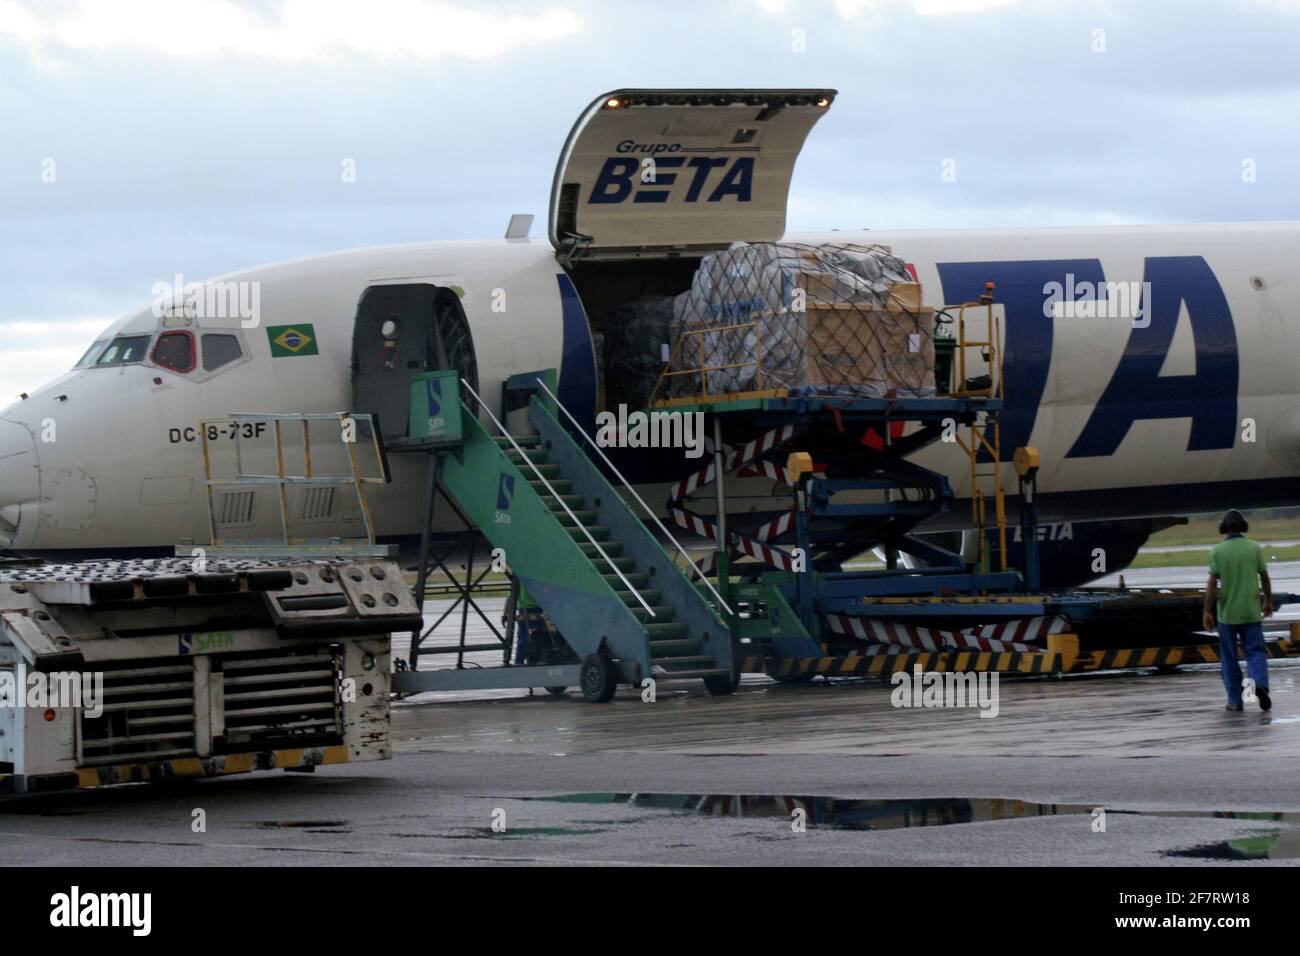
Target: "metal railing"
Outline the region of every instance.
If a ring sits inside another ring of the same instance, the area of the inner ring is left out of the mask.
[[[603,462],[615,475],[660,530],[664,534],[708,588],[728,615],[733,613],[729,606],[681,544],[671,533],[651,508],[605,454],[603,450],[578,422],[543,381],[539,378],[537,383],[564,414],[578,432],[598,454]]]
[[[647,403],[653,407],[661,389],[669,378],[690,375],[700,377],[700,390],[702,395],[708,395],[708,373],[753,367],[755,371],[756,387],[761,390],[763,386],[763,369],[761,359],[761,346],[759,321],[682,331]],[[749,362],[741,362],[716,365],[706,365],[704,335],[732,332],[751,328],[755,337],[754,360]],[[683,346],[690,336],[699,336],[699,366],[673,371]]]
[[[991,299],[944,307],[957,309],[957,339],[955,345],[958,367],[958,386],[951,392],[958,397],[1004,398],[1003,356],[999,323]],[[1000,415],[984,413],[983,424],[977,419],[967,424],[972,436],[969,445],[957,435],[957,442],[968,454],[970,463],[972,518],[978,538],[977,563],[982,570],[988,570],[989,546],[985,532],[989,524],[988,499],[992,497],[997,531],[1000,569],[1004,571],[1008,568],[1005,500],[1001,480],[1000,437]],[[983,349],[988,383],[981,383],[968,377],[967,356],[970,349]],[[985,338],[968,338],[967,311],[985,310]],[[988,467],[981,471],[979,457],[982,451],[991,458]],[[991,483],[991,494],[980,487],[981,478]]]
[[[368,413],[332,412],[328,413],[233,413],[223,418],[200,421],[200,434],[208,510],[210,540],[214,546],[224,543],[217,535],[215,491],[220,488],[276,484],[278,491],[283,542],[287,545],[307,542],[290,534],[288,486],[351,486],[355,488],[368,544],[376,542],[373,520],[365,485],[388,483],[386,464],[372,416]],[[310,427],[313,422],[330,422],[338,424],[340,440],[347,448],[349,469],[345,474],[316,474],[314,470]],[[245,473],[242,441],[262,438],[264,424],[271,424],[276,466],[275,474]],[[227,478],[213,478],[211,444],[224,437],[232,439],[235,458],[235,475]],[[301,425],[303,468],[301,474],[291,474],[286,463],[284,444],[284,423]],[[380,472],[376,475],[362,475],[357,452],[356,431],[360,421],[368,424],[373,455]]]
[[[568,505],[518,444],[467,381],[462,378],[461,383],[478,403],[480,408],[491,420],[501,434],[520,456],[524,464],[528,465],[539,480],[565,511],[608,565],[651,617],[656,616],[651,607],[586,528],[578,519]]]

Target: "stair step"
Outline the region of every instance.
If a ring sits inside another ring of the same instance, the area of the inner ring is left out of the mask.
[[[614,579],[611,583],[620,599],[629,607],[641,607],[640,602],[635,594],[627,589],[617,577],[613,575]],[[662,591],[658,589],[645,589],[633,582],[633,586],[637,588],[637,592],[644,601],[656,609],[658,613],[658,603],[662,596]]]
[[[624,575],[631,586],[640,589],[649,583],[650,577],[646,572],[638,572]],[[611,573],[603,573],[602,576],[605,580],[613,588],[617,591],[625,590],[625,586],[619,576]]]
[[[628,608],[635,618],[643,624],[652,621],[657,624],[671,623],[675,621],[675,609],[669,605],[651,605],[651,609],[654,613],[653,618],[648,611],[634,598],[634,604]]]
[[[543,465],[538,468],[546,475],[547,481],[555,492],[562,495],[569,493],[572,487],[572,480],[558,477],[559,465]],[[536,478],[529,469],[528,476],[528,483],[540,496],[547,497],[549,493],[542,481]],[[554,469],[553,474],[546,474],[546,469]]]
[[[574,510],[574,517],[561,510],[557,510],[554,515],[559,521],[561,525],[567,528],[576,527],[576,524],[589,525],[596,520],[596,512],[591,510]]]
[[[679,660],[689,657],[701,648],[701,641],[693,638],[684,638],[654,641],[649,641],[652,662],[666,660]]]
[[[589,545],[592,540],[602,543],[604,548],[604,542],[617,543],[610,540],[610,527],[599,525],[584,525],[583,528],[571,527],[565,529],[573,540]],[[610,553],[609,548],[605,547],[606,553]]]
[[[635,570],[637,565],[637,559],[632,557],[623,557],[623,544],[619,541],[612,541],[601,545],[604,550],[614,561],[614,566],[631,580],[629,572]],[[609,565],[604,563],[604,559],[587,541],[582,541],[578,546],[597,568],[602,575],[619,581],[619,576],[611,574]]]
[[[523,466],[524,458],[538,465],[546,463],[547,453],[545,449],[541,448],[525,448],[523,455],[512,448],[508,448],[503,451],[507,459],[516,465]]]
[[[642,624],[652,640],[659,639],[682,638],[687,636],[688,630],[685,624],[678,622],[652,623]]]
[[[559,497],[570,510],[576,511],[585,505],[585,496],[578,494],[567,494],[560,492],[560,489],[556,488]],[[542,496],[548,508],[552,511],[564,515],[564,509],[556,499],[548,492],[544,492]]]
[[[512,436],[515,443],[525,448],[541,446],[542,441],[541,437],[536,435],[526,435],[524,436]],[[510,440],[503,436],[498,436],[493,439],[500,447],[510,447]]]
[[[547,463],[537,464],[537,471],[555,486],[555,479],[559,478],[561,472],[559,464]],[[536,480],[536,474],[531,468],[527,470],[527,476],[530,480],[530,485],[535,481],[538,487],[542,487],[541,482]],[[561,491],[558,487],[556,491]]]

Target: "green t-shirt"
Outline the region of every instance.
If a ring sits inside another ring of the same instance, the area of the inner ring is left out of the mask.
[[[1219,579],[1217,621],[1228,624],[1243,624],[1261,622],[1262,616],[1259,573],[1267,569],[1262,550],[1255,542],[1244,536],[1232,536],[1211,549],[1209,572]]]

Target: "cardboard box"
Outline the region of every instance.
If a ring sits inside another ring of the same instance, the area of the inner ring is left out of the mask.
[[[851,306],[809,307],[805,319],[805,338],[789,369],[765,369],[769,380],[780,377],[788,387],[806,386],[834,388],[849,386],[870,386],[883,393],[896,389],[915,394],[934,385],[933,310],[912,312],[900,309],[864,310]]]
[[[891,308],[898,307],[908,311],[915,312],[919,311],[923,308],[921,284],[913,282],[914,283],[895,283],[890,287],[891,299]]]

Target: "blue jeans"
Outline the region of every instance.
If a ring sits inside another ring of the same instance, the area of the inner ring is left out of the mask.
[[[1242,680],[1238,660],[1238,640],[1244,649],[1248,673],[1257,688],[1268,690],[1267,654],[1262,623],[1230,624],[1219,622],[1217,628],[1220,639],[1221,673],[1229,702],[1235,706],[1242,706]]]

